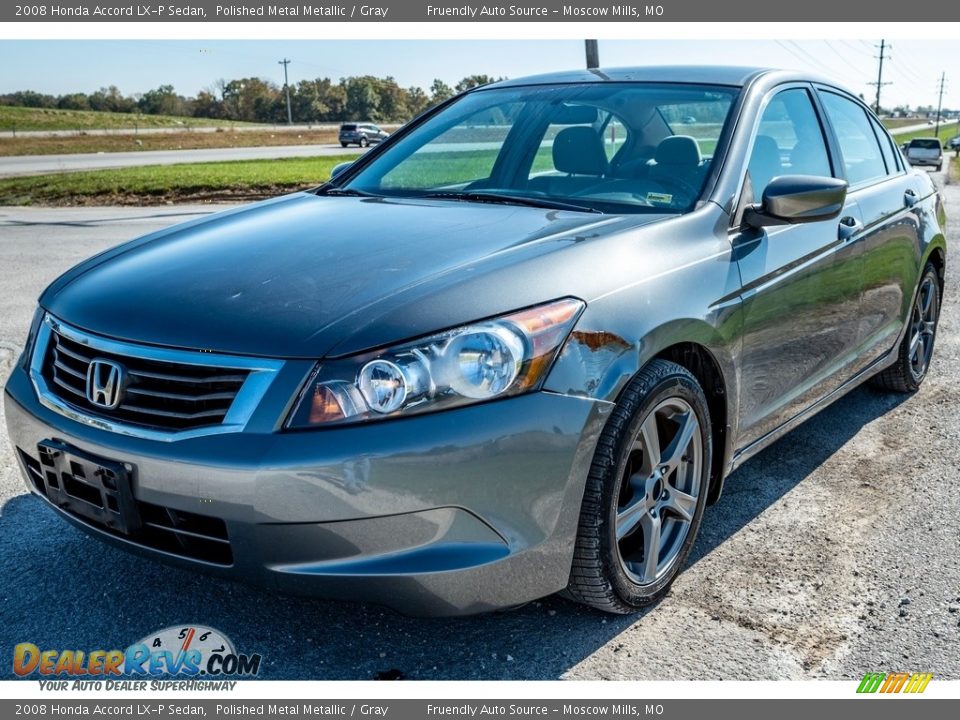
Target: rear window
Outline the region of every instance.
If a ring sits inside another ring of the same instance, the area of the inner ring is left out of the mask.
[[[341,131],[354,131],[358,128],[356,124],[344,124],[340,127]]]
[[[939,140],[935,139],[912,139],[908,147],[922,149],[940,149],[941,146]]]

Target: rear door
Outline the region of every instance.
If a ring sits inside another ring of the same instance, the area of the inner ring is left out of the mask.
[[[740,225],[731,232],[741,274],[744,323],[740,390],[740,442],[742,447],[766,435],[836,388],[852,374],[851,366],[858,339],[861,284],[861,265],[855,243],[861,220],[856,201],[850,197],[839,219],[806,224],[769,227],[757,230]],[[802,175],[842,177],[829,152],[825,127],[811,87],[802,83],[773,92],[768,99],[755,133],[741,200],[758,202],[767,183],[779,175]]]
[[[868,109],[855,99],[828,88],[819,88],[818,93],[830,128],[834,134],[844,173],[849,184],[848,197],[855,200],[860,209],[864,226],[856,243],[863,262],[863,293],[858,332],[858,354],[853,370],[863,369],[887,352],[896,342],[912,300],[913,285],[918,274],[922,182],[915,174],[906,172],[901,156],[887,133]]]

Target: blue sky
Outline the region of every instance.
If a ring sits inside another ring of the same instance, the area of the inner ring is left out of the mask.
[[[291,83],[306,78],[369,74],[394,76],[401,85],[427,87],[436,76],[451,85],[464,76],[476,73],[512,77],[580,66],[584,60],[581,41],[498,41],[476,40],[438,41],[346,41],[312,40],[214,41],[6,40],[0,42],[0,92],[28,89],[57,94],[73,91],[91,92],[102,86],[116,85],[126,94],[138,93],[169,82],[182,94],[192,95],[221,78],[260,76],[282,84],[284,71],[277,61],[284,57],[293,60],[289,68]],[[853,90],[872,99],[874,90],[867,83],[876,77],[875,39],[822,41],[794,40],[672,40],[600,41],[601,64],[608,66],[676,63],[762,65],[806,69],[832,75]],[[958,42],[893,40],[892,60],[887,63],[884,80],[893,83],[883,88],[882,104],[936,104],[936,90],[940,72],[947,70],[948,80],[944,106],[960,108],[960,46]]]

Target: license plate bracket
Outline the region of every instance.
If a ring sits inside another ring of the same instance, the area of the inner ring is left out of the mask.
[[[108,529],[124,535],[132,535],[140,529],[141,521],[132,492],[132,467],[122,462],[105,459],[82,451],[57,440],[44,440],[37,445],[46,496],[58,507]]]

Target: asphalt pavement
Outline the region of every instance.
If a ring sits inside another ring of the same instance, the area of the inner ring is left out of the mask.
[[[554,596],[514,611],[470,618],[435,620],[409,619],[374,606],[290,597],[165,566],[108,547],[69,526],[23,488],[6,437],[0,434],[0,655],[9,659],[12,645],[26,641],[53,648],[122,648],[155,630],[180,623],[200,623],[222,630],[240,650],[265,656],[261,676],[268,679],[368,679],[380,676],[420,679],[857,679],[868,671],[923,671],[940,678],[960,679],[960,483],[956,482],[960,459],[960,314],[957,263],[948,261],[947,287],[934,362],[921,392],[911,396],[885,394],[866,387],[854,391],[744,465],[728,479],[723,499],[708,510],[690,563],[665,600],[633,617],[604,616]],[[0,209],[0,382],[21,348],[37,295],[49,280],[82,258],[125,239],[214,209],[206,205],[168,208]],[[960,213],[960,187],[947,187],[948,208]]]

